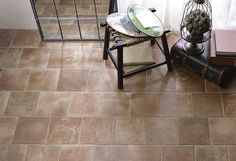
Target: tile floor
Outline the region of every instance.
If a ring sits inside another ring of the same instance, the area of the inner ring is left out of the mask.
[[[199,76],[176,65],[174,73],[168,73],[164,67],[153,69],[125,80],[124,90],[116,90],[116,71],[109,61],[102,61],[102,44],[98,42],[41,42],[36,30],[0,30],[0,161],[236,161],[236,79],[232,82],[228,88],[223,89],[210,82],[204,80]],[[168,38],[170,46],[179,38],[171,34]]]

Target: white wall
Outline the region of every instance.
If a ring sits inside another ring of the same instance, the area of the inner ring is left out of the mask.
[[[0,29],[35,29],[37,28],[36,23],[34,18],[32,9],[30,4],[30,0],[0,0]]]

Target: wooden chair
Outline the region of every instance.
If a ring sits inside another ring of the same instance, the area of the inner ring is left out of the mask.
[[[148,36],[137,38],[138,37],[133,37],[122,34],[115,30],[114,30],[106,21],[101,23],[101,27],[105,27],[105,36],[104,43],[103,58],[104,60],[108,59],[108,55],[110,58],[114,65],[117,70],[118,87],[119,89],[123,89],[123,78],[125,78],[144,71],[167,64],[168,71],[173,71],[172,63],[171,61],[168,44],[167,41],[166,34],[170,32],[169,30],[164,31],[163,35],[161,35],[162,45],[160,45],[156,39],[152,37]],[[135,45],[142,43],[148,41],[150,41],[152,45],[156,44],[164,55],[165,57],[165,61],[161,63],[157,63],[145,66],[131,71],[127,73],[124,72],[123,57],[123,48]],[[110,0],[109,10],[109,14],[114,13],[112,12],[117,12],[117,2],[114,0]],[[110,37],[112,36],[116,44],[110,47],[109,45],[110,43]],[[111,52],[112,50],[116,50],[117,52],[117,58],[115,59]],[[151,9],[152,12],[155,12],[155,9]]]

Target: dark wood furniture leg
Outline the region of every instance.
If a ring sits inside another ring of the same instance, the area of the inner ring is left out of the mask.
[[[168,30],[166,31],[165,31],[161,37],[162,41],[163,51],[164,49],[164,54],[166,61],[168,69],[168,71],[173,71],[173,68],[170,55],[168,44],[166,36],[167,33],[171,31]]]
[[[117,70],[118,76],[117,74],[118,82],[118,87],[119,89],[123,89],[123,48],[121,45],[119,48],[118,46],[117,53],[117,64],[118,68]]]

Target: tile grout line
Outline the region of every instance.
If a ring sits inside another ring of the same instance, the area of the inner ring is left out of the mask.
[[[223,101],[223,96],[221,92],[220,95],[221,102],[222,112],[222,117],[225,118],[225,109]]]
[[[230,156],[230,151],[229,153],[230,149],[229,148],[231,147],[227,146],[226,149],[227,147],[227,155],[228,161],[231,161]]]
[[[50,127],[52,116],[46,118],[48,118],[48,124],[47,131],[45,139],[45,143],[44,144],[48,146],[49,145],[51,144],[49,143],[48,142],[48,137],[50,129]]]
[[[80,124],[79,131],[79,135],[77,143],[79,146],[81,143],[81,137],[82,131],[84,124],[84,119],[82,118],[80,118]]]
[[[14,133],[14,137],[12,139],[11,144],[14,144],[14,141],[16,136],[16,132],[19,127],[19,121],[20,117],[18,115],[17,117],[17,123]]]
[[[3,112],[3,116],[9,116],[7,115],[6,114],[7,108],[9,103],[10,97],[12,93],[11,91],[7,91],[8,95],[7,93],[8,97],[7,95],[7,100],[4,111]]]
[[[196,145],[193,145],[193,149],[194,161],[197,161],[197,149]]]

